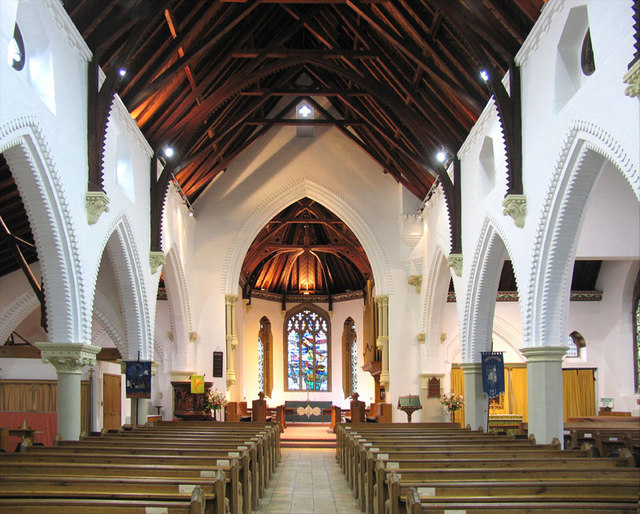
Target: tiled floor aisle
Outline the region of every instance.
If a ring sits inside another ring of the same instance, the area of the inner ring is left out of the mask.
[[[269,486],[260,500],[258,513],[297,514],[317,513],[328,514],[359,514],[360,511],[343,474],[335,459],[335,449],[312,449],[283,448],[281,461]]]

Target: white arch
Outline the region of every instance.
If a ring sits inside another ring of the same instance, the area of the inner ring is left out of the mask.
[[[40,307],[40,304],[37,297],[33,291],[27,291],[16,298],[4,309],[0,313],[0,343],[4,343],[8,338],[11,333],[27,316]]]
[[[42,129],[34,116],[22,116],[4,123],[0,128],[0,152],[4,154],[20,191],[29,219],[37,248],[45,292],[49,340],[53,342],[89,342],[91,333],[91,312],[87,309],[86,294],[81,268],[76,232],[69,206],[64,194],[60,176]]]
[[[137,358],[139,353],[141,359],[151,359],[153,355],[153,348],[150,309],[147,302],[147,297],[142,268],[130,223],[126,215],[120,214],[112,223],[102,244],[102,254],[107,252],[110,258],[115,265],[116,282],[125,322],[126,340],[121,351],[125,351],[126,355],[122,354],[123,359]],[[97,283],[97,275],[94,284],[94,296]]]
[[[431,358],[436,358],[435,351],[440,343],[440,330],[442,322],[442,314],[443,308],[446,303],[451,274],[447,260],[440,247],[436,247],[431,256],[427,270],[427,278],[423,282],[424,286],[424,307],[423,311],[421,332],[425,333],[426,357],[428,361]]]
[[[480,352],[490,350],[490,344],[493,327],[496,299],[500,276],[504,261],[508,254],[504,236],[498,233],[497,224],[489,218],[485,218],[473,259],[467,286],[467,293],[464,310],[462,336],[462,352],[463,362],[480,362]]]
[[[174,244],[167,254],[166,262],[163,268],[163,275],[166,288],[170,317],[171,327],[173,332],[176,356],[187,352],[187,344],[192,325],[190,303],[186,280],[179,252]]]
[[[523,330],[525,346],[560,346],[568,333],[568,309],[572,269],[578,232],[586,201],[606,160],[619,170],[628,182],[640,202],[640,177],[636,161],[632,160],[614,139],[593,123],[578,121],[573,124],[565,140],[547,193],[538,225],[528,286],[531,299],[526,303]]]
[[[341,195],[325,186],[303,177],[298,179],[274,192],[261,203],[247,218],[243,226],[237,233],[227,254],[222,272],[222,282],[226,294],[237,294],[241,268],[245,255],[256,236],[268,221],[285,208],[302,198],[307,197],[320,203],[344,221],[361,243],[371,263],[377,294],[388,294],[392,293],[390,267],[385,253],[372,228],[361,214]]]

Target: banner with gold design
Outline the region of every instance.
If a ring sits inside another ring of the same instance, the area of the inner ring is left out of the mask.
[[[191,387],[191,394],[204,394],[205,390],[205,380],[204,375],[190,375]]]

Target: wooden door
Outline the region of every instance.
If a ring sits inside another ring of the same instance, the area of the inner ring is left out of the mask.
[[[113,375],[104,373],[103,378],[103,425],[105,430],[114,430],[119,428],[121,424],[121,375]]]

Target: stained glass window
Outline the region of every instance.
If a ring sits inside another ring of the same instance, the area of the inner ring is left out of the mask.
[[[287,336],[287,390],[329,391],[329,326],[325,316],[310,308],[304,308],[288,317],[285,324]]]
[[[576,344],[571,336],[569,336],[568,339],[567,343],[568,349],[566,353],[566,357],[578,357],[579,355],[578,348]]]

